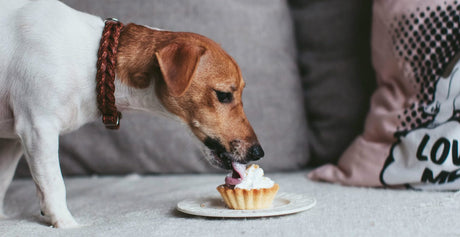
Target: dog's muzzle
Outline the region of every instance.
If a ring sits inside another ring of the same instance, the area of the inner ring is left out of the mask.
[[[204,145],[211,150],[211,152],[216,160],[216,161],[221,168],[228,169],[232,169],[232,162],[236,162],[240,163],[245,164],[249,162],[258,160],[264,156],[264,152],[262,148],[259,144],[252,145],[246,152],[245,157],[240,157],[231,152],[227,152],[225,148],[221,142],[217,139],[212,139],[214,138],[207,137],[204,142]]]

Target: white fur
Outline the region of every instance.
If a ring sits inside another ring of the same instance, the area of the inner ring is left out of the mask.
[[[0,216],[2,216],[4,194],[12,178],[18,160],[24,152],[37,188],[41,209],[50,222],[56,227],[73,227],[78,225],[67,208],[65,189],[58,161],[58,136],[63,133],[73,131],[86,123],[100,118],[96,105],[95,82],[97,54],[100,38],[104,24],[102,19],[74,10],[55,0],[0,0],[0,74]],[[115,94],[119,110],[131,109],[151,111],[164,111],[155,95],[153,86],[140,90],[126,87],[117,81]]]

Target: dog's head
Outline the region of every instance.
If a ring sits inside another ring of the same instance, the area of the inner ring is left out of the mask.
[[[188,125],[197,138],[207,147],[208,159],[211,164],[227,169],[231,169],[231,162],[245,163],[257,160],[264,156],[264,152],[259,143],[255,133],[248,120],[243,109],[242,94],[245,84],[240,70],[235,60],[226,53],[218,44],[203,36],[191,33],[182,33],[152,30],[144,27],[143,31],[147,30],[154,42],[136,43],[143,44],[146,51],[151,51],[151,60],[144,63],[148,69],[133,71],[133,75],[126,75],[132,79],[131,83],[145,86],[149,84],[148,80],[153,74],[156,93],[163,106],[171,113],[177,116]],[[142,27],[135,25],[128,25],[128,27]],[[118,63],[123,63],[123,59]]]

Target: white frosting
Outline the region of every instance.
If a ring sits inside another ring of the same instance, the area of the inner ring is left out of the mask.
[[[247,190],[256,189],[269,188],[273,187],[274,183],[270,178],[266,177],[264,177],[264,172],[262,168],[261,168],[257,165],[251,165],[245,170],[243,179],[242,179],[241,183],[235,185],[235,188],[245,189]]]

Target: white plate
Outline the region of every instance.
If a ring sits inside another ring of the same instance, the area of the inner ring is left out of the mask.
[[[300,194],[284,193],[278,193],[273,202],[272,208],[253,210],[238,210],[228,209],[220,196],[211,196],[207,197],[183,200],[177,204],[177,210],[181,212],[193,215],[209,217],[245,218],[248,217],[260,217],[275,216],[291,214],[307,210],[316,205],[316,199]]]

